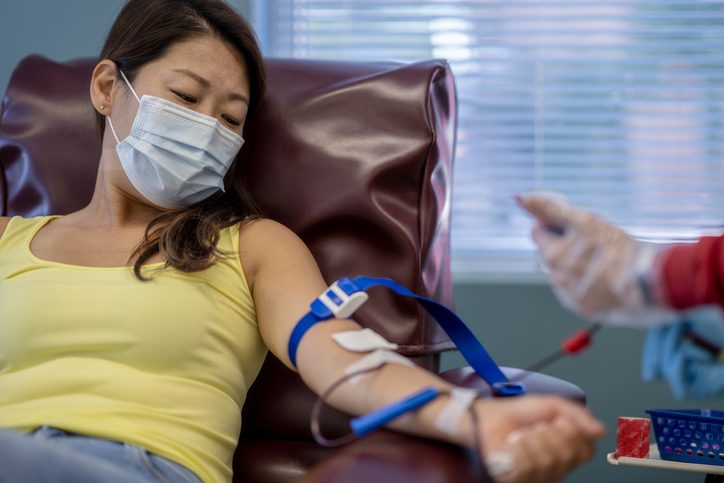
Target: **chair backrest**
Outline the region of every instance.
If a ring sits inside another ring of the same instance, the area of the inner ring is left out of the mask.
[[[450,195],[456,116],[455,92],[452,75],[446,62],[434,60],[412,64],[328,62],[268,59],[269,91],[248,128],[239,161],[254,195],[269,216],[289,226],[308,244],[328,281],[344,276],[365,275],[391,277],[418,293],[451,304],[452,290],[449,268],[449,229]],[[12,75],[0,115],[0,215],[64,214],[80,208],[89,201],[95,181],[100,145],[87,89],[95,59],[58,63],[35,55],[23,60]],[[251,437],[261,432],[278,432],[278,436],[308,437],[309,394],[295,375],[270,358],[250,393],[245,410],[244,433]],[[436,354],[453,347],[445,335],[415,304],[383,292],[372,292],[372,300],[355,315],[355,319],[401,345],[401,353],[414,357],[423,365],[435,369]]]

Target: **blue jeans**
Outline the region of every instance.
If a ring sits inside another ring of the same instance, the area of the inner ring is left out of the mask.
[[[0,483],[153,483],[201,483],[200,479],[192,472],[179,464],[150,453],[139,446],[68,433],[52,427],[44,426],[31,433],[27,434],[9,430],[0,429]]]

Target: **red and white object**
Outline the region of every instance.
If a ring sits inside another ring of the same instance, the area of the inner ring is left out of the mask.
[[[618,417],[617,430],[617,439],[615,457],[647,458],[649,454],[650,442],[650,435],[651,423],[649,418]]]

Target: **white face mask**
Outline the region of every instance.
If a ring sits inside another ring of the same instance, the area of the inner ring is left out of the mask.
[[[124,80],[140,105],[128,137],[120,141],[113,127],[111,117],[107,116],[109,126],[118,144],[116,148],[121,164],[130,181],[140,194],[158,206],[166,208],[181,208],[200,202],[220,190],[224,190],[224,177],[244,142],[243,138],[221,124],[217,119],[154,96],[144,95],[140,99],[123,72],[120,72]]]

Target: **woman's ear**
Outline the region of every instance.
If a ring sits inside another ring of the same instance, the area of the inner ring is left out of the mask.
[[[90,96],[95,109],[99,113],[104,116],[109,116],[112,111],[112,92],[117,79],[116,75],[117,71],[116,63],[108,59],[104,59],[96,65],[92,75],[90,90]]]

